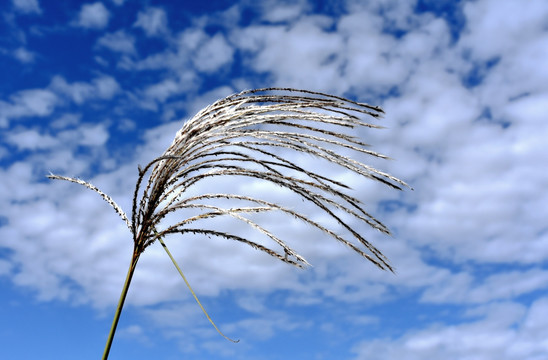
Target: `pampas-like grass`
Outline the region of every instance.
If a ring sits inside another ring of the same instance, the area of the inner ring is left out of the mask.
[[[100,194],[124,220],[133,235],[134,247],[132,258],[102,359],[107,359],[118,321],[133,274],[140,256],[147,247],[159,240],[183,277],[182,273],[162,239],[169,234],[186,234],[203,235],[241,242],[293,266],[303,267],[308,261],[285,242],[250,218],[255,213],[280,212],[310,225],[344,244],[381,269],[394,271],[386,257],[357,231],[346,218],[354,219],[353,223],[364,223],[386,234],[390,233],[387,227],[364,210],[360,201],[344,192],[350,188],[343,183],[322,175],[318,169],[308,169],[277,153],[276,149],[285,149],[297,154],[307,154],[398,190],[407,185],[398,179],[339,152],[343,150],[381,158],[387,157],[368,149],[366,144],[349,132],[358,127],[379,128],[374,124],[364,122],[361,117],[379,118],[384,113],[381,108],[322,93],[285,88],[267,88],[241,92],[218,101],[200,111],[178,131],[173,142],[163,154],[139,170],[133,201],[131,221],[110,197],[88,182],[78,179],[50,174],[48,178],[66,180],[80,184]],[[207,179],[232,176],[258,179],[286,189],[323,212],[350,235],[350,240],[301,213],[283,205],[245,194],[221,193],[214,192],[191,196],[188,189]],[[245,223],[272,241],[269,246],[237,234],[193,225],[200,220],[220,218],[229,217]],[[191,209],[199,214],[168,224],[161,223],[169,216]],[[224,199],[231,207],[212,205],[212,200]]]

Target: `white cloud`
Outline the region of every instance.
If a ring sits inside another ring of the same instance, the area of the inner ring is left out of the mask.
[[[167,68],[187,78],[184,82],[188,82],[188,77],[197,77],[192,68],[188,70],[187,66],[192,66],[199,71],[209,73],[216,71],[220,68],[229,64],[233,61],[234,49],[220,32],[211,37],[202,30],[198,28],[190,28],[181,33],[171,47],[164,51],[150,55],[146,58],[137,62],[128,62],[125,68],[142,70],[149,69],[158,69]]]
[[[200,45],[196,54],[192,57],[194,64],[199,71],[208,72],[218,71],[220,67],[230,64],[233,59],[234,50],[227,42],[225,38],[222,34],[218,33]]]
[[[56,107],[63,104],[63,98],[68,98],[77,104],[81,104],[90,99],[110,99],[116,95],[120,90],[120,86],[114,78],[105,75],[93,79],[91,83],[83,82],[67,83],[64,77],[58,76],[53,77],[50,85],[44,89],[32,89],[20,91],[10,96],[9,101],[0,101],[0,126],[7,126],[10,119],[25,117],[45,117],[51,115]]]
[[[97,29],[101,29],[106,27],[109,20],[110,14],[106,7],[100,2],[94,2],[96,3],[82,5],[79,13],[78,18],[75,23],[76,25],[84,28]]]
[[[50,127],[54,129],[63,129],[69,127],[77,126],[81,118],[81,114],[68,113],[66,113],[55,119],[50,123]]]
[[[518,271],[502,272],[491,275],[482,280],[476,279],[470,274],[464,273],[455,274],[443,281],[441,281],[426,289],[422,296],[422,301],[440,303],[487,303],[493,301],[509,300],[548,287],[548,272],[537,268],[526,271]]]
[[[86,146],[103,146],[109,137],[109,133],[105,128],[104,124],[99,124],[92,126],[83,126],[79,129],[80,135],[79,140],[79,144]]]
[[[404,2],[396,0],[376,0],[364,2],[357,0],[348,0],[345,2],[346,14],[364,13],[383,15],[378,17],[378,21],[374,24],[379,32],[385,30],[391,31],[398,30],[413,30],[422,19],[429,19],[429,15],[417,17],[413,10],[416,6],[416,1],[406,1]]]
[[[505,360],[532,359],[542,359],[548,350],[548,344],[545,340],[548,335],[548,324],[545,316],[548,312],[548,299],[540,298],[534,302],[529,309],[517,303],[501,303],[478,308],[472,313],[478,320],[454,325],[436,324],[422,330],[413,330],[396,339],[383,339],[363,342],[355,346],[356,359],[389,360],[406,358],[410,360],[451,358],[456,359],[471,357],[478,360],[498,359]]]
[[[97,46],[106,48],[112,51],[117,52],[129,54],[135,54],[135,46],[134,48],[135,41],[134,37],[128,34],[123,30],[119,30],[114,33],[109,33],[99,38],[97,42]]]
[[[19,216],[24,215],[19,211],[26,211],[30,212],[25,221],[30,221],[34,224],[32,228],[24,229],[20,228],[18,232],[13,235],[22,240],[20,244],[5,244],[17,250],[21,257],[36,257],[34,251],[41,251],[42,255],[36,261],[37,266],[28,266],[23,262],[14,280],[18,285],[34,287],[38,290],[40,298],[45,300],[54,299],[70,300],[79,303],[91,303],[97,307],[114,300],[116,296],[114,290],[110,299],[101,299],[104,291],[98,292],[93,290],[100,286],[107,290],[111,287],[111,281],[107,279],[102,280],[98,273],[104,273],[101,269],[108,270],[109,264],[102,261],[124,262],[125,258],[119,250],[120,244],[113,243],[105,236],[101,239],[101,230],[93,226],[85,226],[85,221],[76,220],[75,227],[71,226],[60,228],[55,227],[54,223],[63,219],[63,215],[59,216],[54,208],[43,202],[33,202],[33,210],[26,204],[13,209],[14,215]],[[88,197],[75,192],[69,203],[64,203],[65,209],[78,212],[82,206],[91,210],[103,204],[92,205],[91,201],[97,200],[96,196]],[[75,292],[69,285],[61,280],[65,275],[84,287],[84,293]],[[39,245],[34,247],[26,246],[27,242],[37,237],[40,230],[48,234]],[[91,248],[87,247],[86,251],[79,253],[78,248],[85,249],[89,234],[97,234],[98,237]],[[108,220],[108,218],[102,219],[101,210],[96,215],[94,222]],[[15,224],[21,223],[15,218],[10,215],[10,221]],[[55,216],[45,216],[43,211],[52,211]],[[85,271],[85,267],[98,269],[98,272]],[[109,252],[107,256],[99,256],[104,251]],[[121,285],[118,280],[114,280],[115,285]],[[125,239],[124,235],[120,234],[119,239]],[[46,194],[40,194],[41,198]],[[38,269],[47,269],[43,271]]]
[[[342,93],[350,89],[357,93],[384,93],[404,82],[419,61],[426,61],[442,55],[440,49],[446,49],[450,42],[449,28],[443,20],[430,17],[421,18],[413,14],[411,7],[395,2],[391,6],[380,5],[383,14],[388,16],[392,8],[394,12],[394,22],[380,15],[378,9],[373,11],[362,6],[349,5],[352,9],[349,14],[335,20],[326,17],[316,16],[303,17],[291,24],[282,26],[272,26],[256,25],[234,30],[229,38],[241,49],[251,53],[247,65],[260,72],[272,73],[275,85],[284,86],[305,87],[337,93]],[[383,33],[387,21],[393,26],[410,31],[398,39],[389,33]]]
[[[178,73],[182,73],[189,70],[185,68],[190,64],[189,52],[188,54],[187,47],[191,45],[186,41],[186,35],[190,31],[185,31],[178,42],[165,50],[160,52],[149,54],[143,59],[136,61],[128,58],[124,59],[117,65],[124,70],[148,70],[169,69]]]
[[[51,88],[57,92],[62,94],[68,97],[77,104],[81,104],[87,99],[94,95],[93,88],[90,84],[82,82],[76,82],[72,84],[67,83],[65,79],[59,76],[55,76],[52,80],[51,84]]]
[[[37,14],[41,14],[42,11],[39,4],[38,0],[12,0],[12,3],[16,10],[22,13],[29,14],[33,13]]]
[[[273,23],[280,22],[294,21],[303,15],[304,10],[308,8],[308,4],[304,1],[296,1],[289,3],[283,3],[272,1],[263,1],[257,5],[261,7],[261,15],[262,19]]]
[[[404,232],[414,234],[414,239],[455,260],[462,261],[469,259],[492,262],[538,263],[547,256],[547,240],[543,234],[543,226],[537,219],[547,214],[541,203],[548,200],[544,193],[537,191],[548,179],[544,174],[538,174],[524,183],[522,174],[534,174],[538,163],[548,162],[548,155],[542,151],[541,139],[547,135],[548,130],[540,124],[546,97],[543,92],[512,100],[501,94],[523,86],[533,92],[536,86],[526,78],[519,80],[506,77],[506,83],[514,84],[510,86],[490,82],[489,77],[474,89],[468,89],[460,84],[458,76],[426,64],[414,72],[420,76],[413,78],[402,88],[402,96],[389,100],[386,107],[392,118],[404,125],[401,130],[389,132],[397,137],[384,139],[387,143],[409,144],[401,154],[406,157],[405,151],[417,154],[427,161],[422,174],[418,172],[414,182],[418,196],[424,196],[419,202],[419,209],[409,217]],[[478,93],[492,93],[497,98],[477,96]],[[524,202],[531,211],[521,211]],[[482,114],[487,107],[491,115]],[[422,192],[420,188],[427,188],[429,192]],[[501,126],[506,122],[509,128]]]
[[[462,38],[462,45],[471,50],[474,57],[480,59],[488,59],[502,55],[511,55],[521,47],[523,41],[527,41],[540,35],[544,31],[548,12],[545,1],[539,0],[530,1],[525,8],[520,0],[505,1],[504,3],[494,0],[474,2],[464,4],[464,11],[467,19],[465,32]],[[519,16],[509,16],[507,15],[519,13]]]
[[[195,84],[196,78],[192,72],[183,72],[177,76],[170,76],[157,83],[145,86],[142,90],[138,91],[136,95],[140,97],[139,106],[144,108],[157,110],[158,103],[163,103],[170,98],[183,93],[192,89],[193,84]],[[170,111],[167,107],[164,110],[163,118],[171,119]],[[180,107],[180,106],[176,104],[174,105]]]
[[[18,147],[18,150],[33,150],[44,149],[49,148],[58,144],[58,141],[53,137],[49,135],[44,135],[35,130],[25,130],[23,131],[17,131],[13,133],[6,139],[9,143],[14,144]]]
[[[33,90],[25,90],[18,93],[13,97],[14,107],[13,109],[17,116],[48,116],[52,111],[57,99],[57,97],[49,91],[38,89]]]
[[[93,86],[96,88],[97,92],[99,98],[106,99],[110,99],[116,95],[120,90],[120,86],[114,78],[110,76],[100,76],[102,77],[95,78],[92,82]]]
[[[49,90],[43,89],[32,89],[20,91],[11,96],[9,102],[0,101],[0,121],[5,122],[4,127],[10,118],[15,118],[35,116],[43,117],[51,114],[59,101],[58,97],[54,93]]]
[[[35,58],[35,54],[22,47],[20,47],[14,51],[13,55],[15,58],[23,63],[31,63],[33,62]]]
[[[75,82],[71,84],[66,82],[66,80],[60,76],[55,76],[52,80],[50,87],[57,92],[69,98],[77,104],[81,104],[90,99],[102,98],[103,99],[109,99],[116,95],[120,90],[120,86],[115,79],[109,76],[102,76],[94,79],[91,83],[83,82]]]
[[[75,129],[61,131],[53,135],[51,133],[34,129],[21,130],[21,129],[11,132],[9,137],[6,137],[4,141],[17,147],[18,151],[25,150],[55,150],[59,151],[63,148],[67,150],[80,146],[95,146],[99,147],[104,145],[109,138],[109,134],[104,124],[98,124],[96,125],[83,125]],[[48,163],[54,163],[54,161],[47,160]]]
[[[167,21],[167,17],[164,9],[151,7],[146,9],[145,11],[141,11],[138,13],[136,22],[134,24],[135,27],[140,27],[145,32],[147,36],[158,36],[164,34],[168,32]]]
[[[483,73],[482,86],[478,88],[478,97],[489,107],[495,117],[499,115],[498,110],[511,100],[535,92],[546,92],[545,85],[548,80],[548,71],[545,67],[537,65],[548,61],[548,39],[545,34],[545,24],[548,17],[548,8],[544,1],[532,1],[525,9],[519,1],[508,1],[501,5],[495,1],[484,1],[465,4],[464,10],[468,19],[465,30],[458,43],[459,50],[470,58],[470,63],[477,66],[491,65]],[[519,17],[506,18],[508,13],[519,12]],[[504,26],[497,26],[504,19]]]
[[[20,266],[13,279],[16,284],[36,289],[41,300],[62,299],[80,303],[87,303],[99,308],[115,301],[123,280],[123,267],[131,253],[131,241],[126,227],[119,219],[98,196],[85,188],[75,187],[60,182],[36,183],[37,178],[42,180],[48,169],[77,174],[85,172],[91,165],[88,160],[79,156],[72,148],[81,145],[102,148],[109,135],[102,123],[59,133],[54,139],[64,145],[44,157],[37,154],[23,162],[16,163],[6,169],[1,169],[0,174],[5,180],[1,189],[2,209],[10,209],[0,211],[9,221],[11,227],[0,227],[0,233],[7,236],[1,246],[13,249],[16,255],[11,259]],[[83,211],[93,217],[80,216],[70,219],[64,215],[66,211],[74,214]],[[102,186],[112,193],[123,205],[128,206],[113,188]],[[81,292],[63,280],[69,278],[81,287]],[[35,257],[35,266],[26,261]],[[55,223],[69,221],[59,228]],[[114,241],[113,232],[119,232]],[[113,277],[103,278],[109,272]],[[35,242],[38,237],[44,241]],[[98,185],[103,185],[99,179]]]
[[[290,26],[251,26],[240,30],[236,30],[230,35],[230,40],[243,50],[252,53],[245,65],[260,73],[269,72],[273,77],[273,85],[281,86],[306,87],[316,90],[325,90],[328,86],[331,91],[334,87],[338,87],[334,92],[341,93],[340,82],[341,76],[339,68],[341,63],[340,55],[343,50],[343,40],[338,34],[324,31],[325,28],[332,25],[332,20],[326,17],[309,17],[301,19],[296,23]]]
[[[165,101],[169,97],[175,94],[179,91],[179,87],[177,83],[171,79],[167,79],[159,83],[151,85],[144,90],[146,96],[150,98],[156,99],[161,101]]]

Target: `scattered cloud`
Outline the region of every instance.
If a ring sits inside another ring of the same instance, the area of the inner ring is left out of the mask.
[[[18,150],[37,150],[41,149],[50,148],[53,146],[58,145],[58,141],[50,135],[44,135],[35,130],[23,130],[13,133],[7,140],[8,142],[13,144],[17,146]]]
[[[423,330],[410,331],[400,338],[365,341],[356,346],[353,351],[358,354],[354,359],[390,360],[403,358],[413,360],[429,358],[461,358],[473,355],[473,359],[484,360],[495,358],[500,359],[541,359],[548,350],[546,340],[548,325],[544,317],[548,311],[548,298],[540,298],[532,304],[529,309],[517,303],[497,303],[479,308],[473,313],[477,319],[455,325],[438,324]]]
[[[114,52],[124,53],[129,54],[135,54],[135,38],[127,33],[123,30],[119,30],[113,33],[108,33],[98,39],[97,44],[98,47],[104,47]]]
[[[94,2],[96,3],[82,5],[76,21],[75,20],[75,25],[80,27],[92,29],[103,29],[108,25],[110,14],[106,7],[100,2]]]
[[[136,23],[135,21],[134,26],[142,29],[148,37],[157,36],[164,35],[168,32],[167,17],[164,9],[152,7],[138,13]]]
[[[59,100],[58,96],[49,90],[43,89],[30,89],[28,90],[22,90],[11,96],[9,101],[0,101],[0,126],[6,127],[9,119],[12,118],[28,117],[32,116],[43,117],[51,114],[56,105],[58,104]]]
[[[18,47],[14,52],[13,55],[15,58],[23,63],[30,63],[34,62],[35,58],[35,54],[22,47]]]
[[[453,274],[444,281],[441,281],[433,286],[426,289],[422,295],[421,301],[439,303],[486,303],[494,301],[503,301],[520,297],[529,293],[547,288],[548,286],[548,273],[547,271],[536,268],[525,271],[514,271],[497,273],[480,280],[468,273],[462,272],[458,274]]]
[[[273,1],[265,1],[260,4],[262,8],[261,16],[263,20],[273,23],[290,22],[295,22],[298,18],[302,16],[303,12],[308,9],[308,5],[306,1],[297,1],[289,3],[280,3]]]
[[[206,105],[235,91],[262,86],[293,86],[325,91],[384,106],[387,118],[375,122],[389,129],[358,129],[356,135],[396,161],[364,160],[409,182],[415,190],[397,194],[323,166],[323,173],[349,183],[355,196],[395,231],[392,239],[365,228],[359,230],[387,254],[398,275],[378,272],[342,246],[287,218],[273,216],[262,219],[265,226],[289,241],[315,265],[307,271],[296,271],[249,248],[218,239],[173,237],[166,240],[199,296],[214,309],[228,333],[253,340],[239,354],[216,341],[215,334],[194,303],[160,247],[150,246],[141,260],[128,301],[131,319],[123,328],[126,339],[143,337],[153,347],[160,333],[194,355],[218,351],[230,358],[244,357],[276,346],[280,334],[318,339],[318,334],[330,334],[329,341],[316,341],[317,352],[366,359],[476,358],[481,359],[541,359],[547,350],[548,229],[546,225],[548,176],[541,165],[548,163],[546,114],[548,101],[548,39],[546,29],[548,8],[543,0],[524,6],[518,1],[481,0],[457,3],[463,21],[459,31],[443,7],[424,11],[415,2],[387,1],[345,1],[320,9],[305,1],[272,7],[275,2],[256,4],[236,3],[218,13],[196,15],[189,23],[172,18],[171,3],[148,7],[118,1],[77,5],[73,25],[97,31],[78,39],[79,48],[71,49],[74,58],[56,58],[35,43],[37,34],[10,22],[19,41],[3,50],[22,80],[3,85],[0,106],[1,139],[0,186],[0,274],[17,287],[28,289],[30,298],[103,310],[115,306],[133,243],[126,227],[97,195],[75,185],[43,181],[48,171],[88,178],[130,212],[137,164],[144,164],[163,152],[185,120]],[[294,209],[303,206],[289,194],[257,182],[229,181],[214,183],[215,191],[243,190],[286,202]],[[10,4],[20,14],[49,14],[51,4],[16,0]],[[60,34],[70,40],[71,32],[42,31],[39,41],[57,47]],[[333,308],[344,308],[346,317],[327,319],[306,312],[331,313]],[[255,237],[236,221],[216,224]],[[306,166],[321,167],[307,157],[295,160]],[[303,208],[320,222],[315,208]],[[345,334],[346,340],[337,340],[337,330]],[[68,24],[57,12],[57,24]],[[292,156],[280,149],[280,157]]]
[[[14,119],[28,117],[45,117],[51,115],[57,107],[64,104],[64,99],[68,99],[79,105],[90,99],[110,99],[120,92],[120,86],[116,80],[109,76],[100,76],[94,79],[90,83],[82,82],[68,83],[62,76],[54,76],[49,87],[42,89],[32,89],[20,91],[11,96],[8,101],[0,101],[0,126],[7,127],[10,119]]]
[[[38,0],[12,0],[12,4],[17,11],[26,14],[41,14],[42,12]]]
[[[193,58],[194,64],[199,71],[208,72],[218,71],[221,67],[231,63],[233,58],[234,50],[227,42],[223,35],[217,34],[211,38],[206,40],[198,47],[197,52]]]
[[[77,104],[82,104],[85,100],[97,98],[108,99],[113,97],[116,93],[120,91],[120,87],[116,80],[109,76],[103,76],[96,78],[90,83],[83,82],[67,83],[63,77],[59,76],[55,76],[52,80],[50,88],[56,91],[57,93],[62,94],[69,98]]]
[[[167,79],[159,83],[150,86],[145,89],[145,93],[147,97],[159,100],[164,101],[170,96],[175,94],[179,92],[179,88],[178,84],[174,81],[170,79]]]

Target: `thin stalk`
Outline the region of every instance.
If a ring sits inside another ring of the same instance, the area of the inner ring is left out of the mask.
[[[209,321],[221,336],[230,341],[236,343],[237,343],[241,340],[234,340],[230,338],[223,334],[210,317],[205,309],[202,305],[197,296],[191,287],[190,284],[184,275],[177,263],[168,249],[165,243],[160,236],[158,239],[169,257],[185,282],[191,293],[205,315]]]
[[[124,285],[120,296],[118,304],[107,340],[104,351],[103,355],[102,360],[107,360],[113,340],[114,336],[122,310],[128,291],[135,269],[140,256],[140,252],[136,249],[134,249],[131,262],[128,271]]]

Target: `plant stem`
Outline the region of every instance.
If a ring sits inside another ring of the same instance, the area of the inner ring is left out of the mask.
[[[194,298],[209,321],[220,335],[226,339],[234,343],[237,343],[241,340],[234,340],[223,334],[210,317],[205,309],[199,300],[182,271],[161,237],[158,238],[158,239],[166,252],[186,284]]]
[[[120,316],[131,281],[138,261],[140,256],[140,252],[136,249],[134,249],[132,259],[120,297],[116,311],[107,340],[104,351],[103,355],[102,360],[107,360]]]

